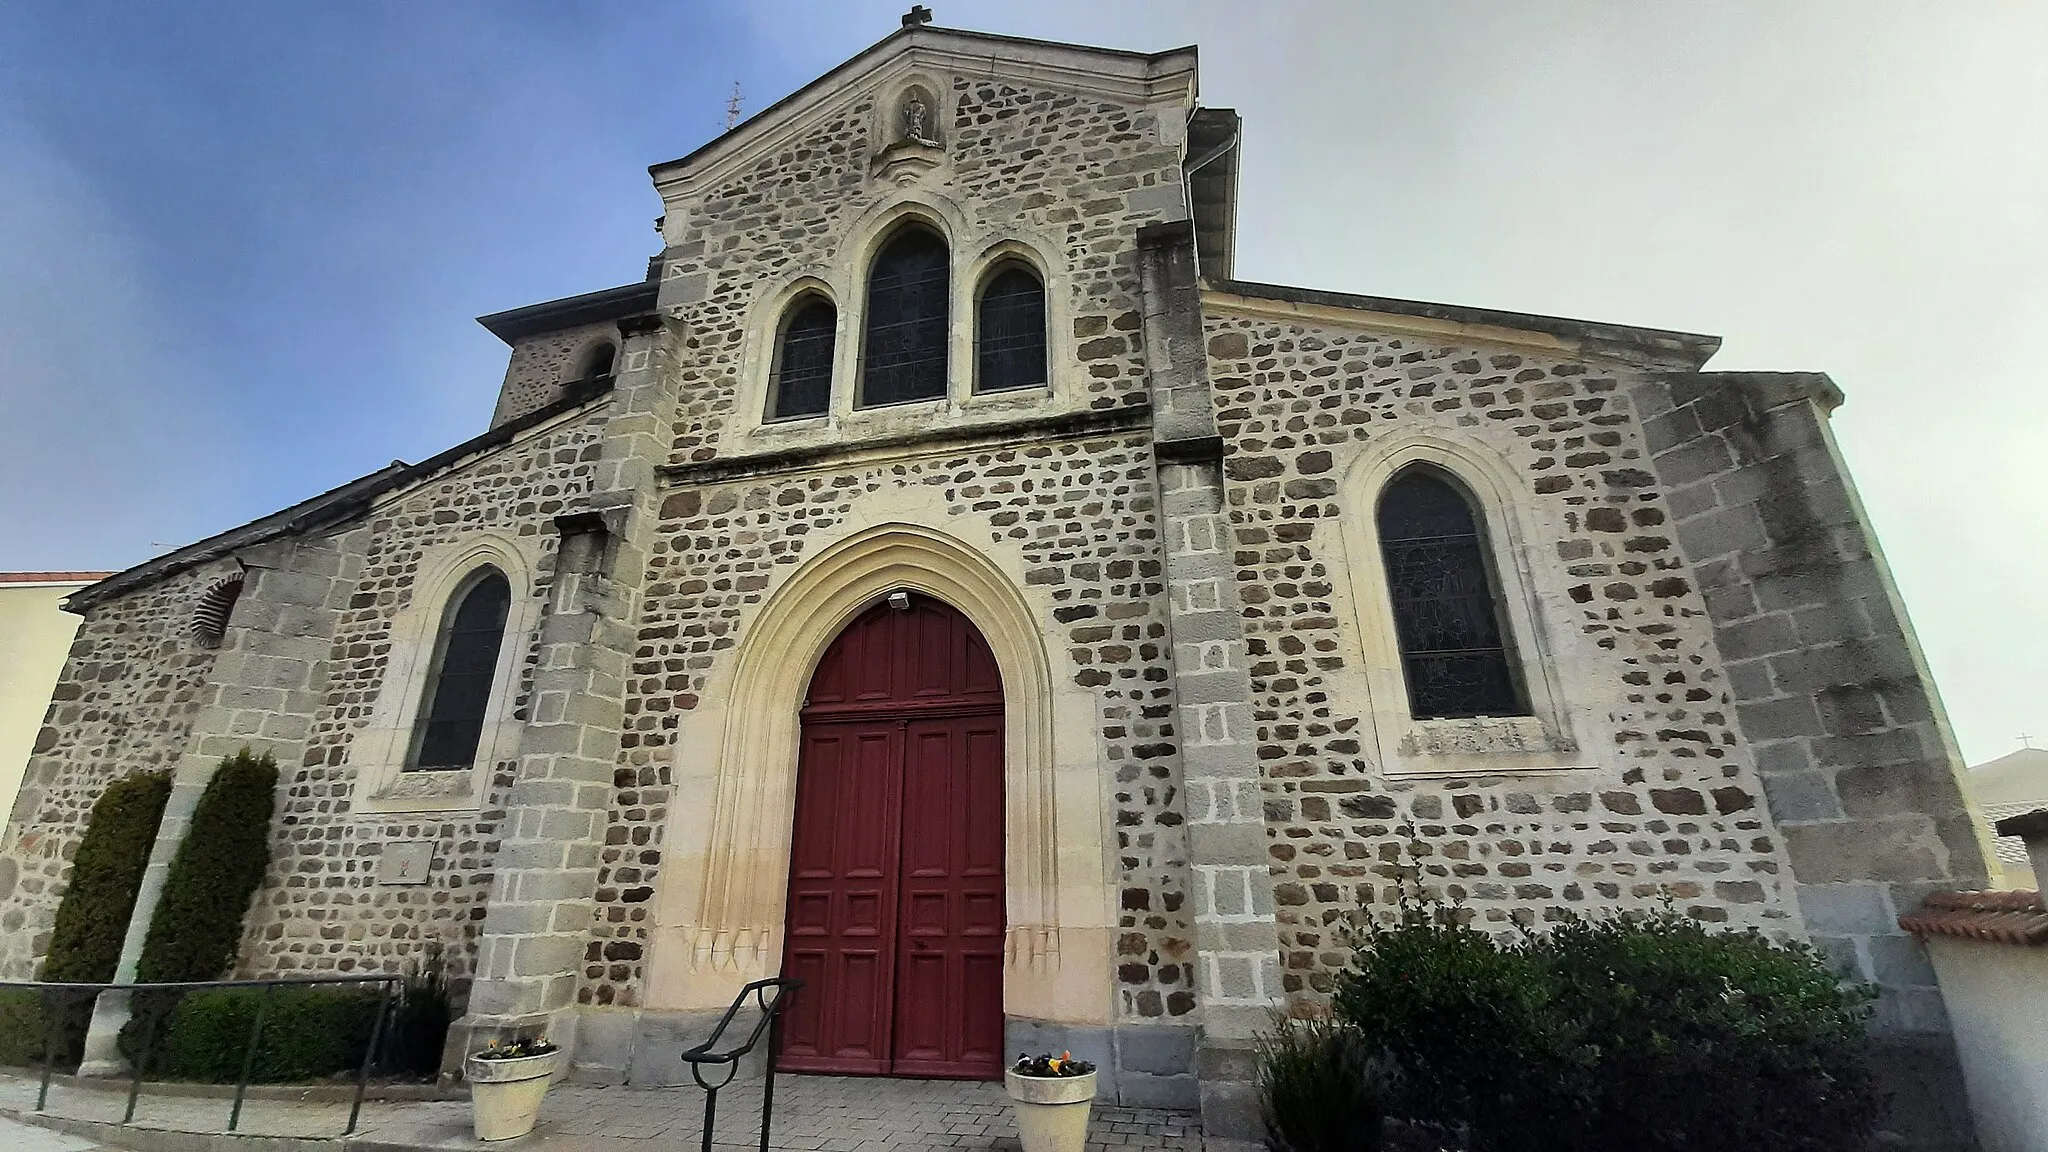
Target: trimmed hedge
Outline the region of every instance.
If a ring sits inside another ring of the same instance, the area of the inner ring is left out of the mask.
[[[70,882],[56,913],[51,941],[39,979],[52,982],[102,983],[113,979],[141,880],[172,785],[168,773],[144,771],[111,783],[92,808],[84,837],[73,860]]]
[[[221,979],[232,967],[240,945],[244,919],[268,866],[270,825],[279,770],[269,752],[257,757],[246,748],[222,762],[200,797],[166,879],[136,970],[139,984]]]
[[[104,983],[114,978],[126,932],[172,784],[168,773],[143,771],[111,783],[95,803],[73,861],[69,881],[54,918],[52,935],[39,978],[49,982]],[[0,1063],[42,1059],[43,1004],[29,993],[25,999],[11,996],[0,1013],[0,1031],[11,1034],[0,1040]],[[72,1068],[81,1057],[94,997],[82,995],[49,1000],[54,1064]]]
[[[28,989],[0,989],[0,1065],[21,1066],[40,1063],[42,1055],[42,1012],[39,993]]]
[[[315,1080],[357,1071],[370,1042],[381,1000],[378,989],[278,987],[273,992],[251,1078],[256,1084]],[[265,994],[261,988],[194,992],[183,995],[172,1009],[149,1064],[150,1075],[172,1080],[233,1084],[239,1078],[253,1027]]]

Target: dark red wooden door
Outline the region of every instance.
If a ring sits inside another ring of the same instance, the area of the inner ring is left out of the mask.
[[[994,661],[981,637],[963,616],[940,602],[915,596],[907,610],[879,606],[850,624],[819,663],[803,710],[784,971],[807,981],[784,1023],[780,1063],[790,1070],[994,1079],[1002,1067],[1002,955],[1005,930],[1002,697]]]

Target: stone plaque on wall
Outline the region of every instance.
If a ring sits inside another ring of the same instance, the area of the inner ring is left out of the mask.
[[[377,866],[376,882],[380,885],[408,885],[427,883],[435,846],[434,841],[416,841],[398,841],[385,844]]]

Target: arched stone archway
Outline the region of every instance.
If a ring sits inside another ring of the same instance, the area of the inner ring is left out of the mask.
[[[1086,691],[1052,679],[1042,627],[1011,576],[992,559],[932,527],[896,521],[854,532],[805,561],[747,620],[736,657],[716,673],[679,729],[675,792],[665,833],[665,867],[648,970],[647,1008],[692,1011],[722,1008],[745,982],[772,973],[782,954],[799,739],[799,703],[819,659],[848,622],[893,591],[918,592],[943,601],[964,615],[985,638],[999,668],[1006,704],[1004,723],[1006,920],[1004,995],[1006,1017],[1071,1023],[1107,1024],[1111,1015],[1109,882],[1105,852],[1103,786],[1093,727],[1095,703]]]

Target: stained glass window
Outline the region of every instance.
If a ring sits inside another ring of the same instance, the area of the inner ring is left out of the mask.
[[[823,415],[829,408],[837,309],[823,297],[809,296],[800,302],[781,332],[771,388],[769,419],[774,420]]]
[[[870,279],[865,327],[863,381],[859,403],[865,407],[944,397],[947,390],[947,346],[949,335],[949,259],[945,242],[928,230],[914,227],[904,230],[883,249],[874,265]]]
[[[985,392],[1039,386],[1047,382],[1045,296],[1043,284],[1031,269],[1012,263],[1002,268],[988,283],[980,296],[977,329],[977,390]]]
[[[1506,643],[1478,517],[1465,493],[1442,473],[1424,465],[1402,470],[1385,488],[1377,509],[1378,532],[1412,715],[1417,719],[1528,715]]]
[[[446,621],[440,640],[435,669],[422,707],[416,756],[411,767],[425,769],[469,768],[477,754],[509,611],[510,589],[505,577],[492,567],[460,593]]]

